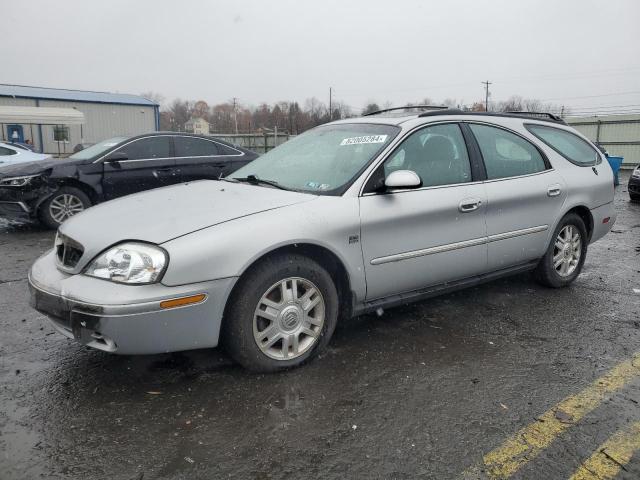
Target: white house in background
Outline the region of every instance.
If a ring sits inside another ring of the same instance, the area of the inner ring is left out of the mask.
[[[75,109],[83,114],[84,120],[81,124],[67,125],[28,124],[10,123],[0,124],[0,141],[9,141],[14,138],[22,143],[28,140],[33,143],[37,151],[45,153],[65,156],[73,153],[73,148],[80,143],[96,143],[115,136],[136,135],[159,130],[159,106],[154,102],[138,95],[50,88],[4,84],[0,84],[0,106],[25,107],[41,107],[69,109]]]
[[[208,135],[210,132],[210,125],[207,121],[202,118],[192,118],[185,123],[185,130],[190,133],[204,135]]]

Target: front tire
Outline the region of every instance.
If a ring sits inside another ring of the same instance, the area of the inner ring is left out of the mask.
[[[573,212],[564,216],[554,231],[551,242],[546,252],[535,269],[534,274],[539,283],[552,288],[559,288],[566,287],[576,279],[580,273],[586,257],[588,239],[586,227],[581,217]]]
[[[56,229],[67,219],[83,211],[92,205],[91,201],[87,194],[78,188],[68,186],[64,186],[59,189],[40,205],[39,216],[41,222],[50,229]]]
[[[337,322],[339,301],[336,287],[329,273],[314,260],[298,254],[288,254],[265,259],[245,274],[230,299],[223,323],[222,336],[223,345],[235,361],[250,370],[258,372],[272,372],[301,365],[324,349],[332,336]]]

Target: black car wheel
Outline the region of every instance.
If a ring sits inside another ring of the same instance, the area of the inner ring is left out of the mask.
[[[91,206],[91,201],[86,193],[79,189],[74,187],[65,186],[59,189],[41,204],[39,211],[39,217],[42,223],[51,229],[55,229],[67,219],[83,211]]]
[[[339,301],[337,290],[329,273],[315,261],[302,255],[290,254],[268,258],[255,266],[242,277],[229,302],[223,323],[222,344],[236,361],[249,370],[260,372],[272,372],[300,365],[314,356],[328,344],[337,323]]]

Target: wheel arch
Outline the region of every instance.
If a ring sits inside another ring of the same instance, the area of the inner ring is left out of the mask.
[[[247,274],[259,264],[267,259],[275,256],[289,253],[303,255],[315,261],[325,268],[335,283],[339,298],[340,305],[339,306],[340,317],[348,318],[352,315],[355,295],[352,288],[351,277],[345,264],[338,254],[326,247],[315,243],[305,242],[291,243],[274,247],[259,255],[247,264],[241,272],[226,298],[223,318],[223,322],[234,294]]]
[[[578,215],[583,221],[587,230],[587,240],[590,241],[594,230],[594,221],[593,216],[590,209],[583,205],[578,205],[573,207],[566,212],[565,213],[562,218],[570,213],[574,213]]]
[[[98,193],[89,185],[74,178],[65,178],[56,182],[55,186],[51,186],[47,195],[43,195],[39,198],[34,210],[38,211],[44,202],[52,196],[59,188],[66,187],[72,187],[77,188],[87,194],[92,203],[92,206],[99,203]]]

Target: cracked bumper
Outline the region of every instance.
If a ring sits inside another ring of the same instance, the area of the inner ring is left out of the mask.
[[[54,253],[50,252],[36,261],[29,274],[30,303],[33,308],[47,316],[57,331],[67,337],[99,350],[121,354],[152,354],[193,349],[213,347],[217,345],[224,306],[235,279],[231,278],[171,287],[160,284],[134,286],[118,284],[82,275],[68,275],[56,269]],[[162,301],[203,293],[207,296],[202,302],[187,306],[165,309],[159,307]]]

